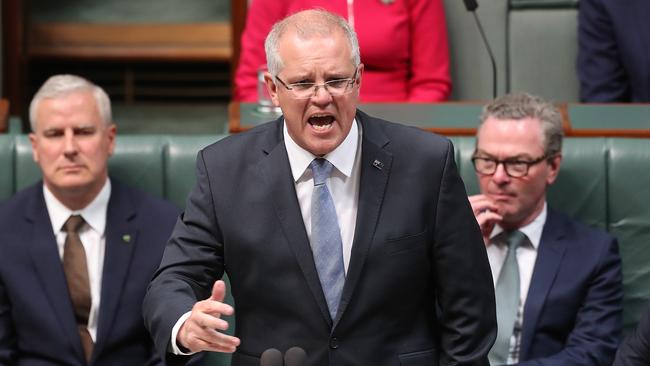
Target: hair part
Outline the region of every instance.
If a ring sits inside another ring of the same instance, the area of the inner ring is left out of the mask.
[[[42,99],[58,98],[79,92],[91,92],[94,98],[101,118],[107,126],[112,124],[112,115],[110,99],[105,91],[100,87],[88,80],[79,76],[69,74],[53,75],[41,86],[34,96],[30,104],[29,111],[30,124],[32,131],[36,131],[36,123],[37,110]]]
[[[491,117],[500,120],[520,120],[528,118],[535,119],[540,121],[542,132],[542,146],[547,157],[552,157],[562,153],[562,142],[564,134],[561,115],[558,109],[551,103],[537,96],[521,92],[517,92],[502,96],[483,107],[479,125],[477,131],[477,135],[486,120]]]
[[[342,31],[350,46],[351,58],[352,63],[356,68],[360,63],[360,51],[357,36],[355,32],[345,19],[337,15],[322,9],[312,9],[298,12],[291,15],[274,24],[265,41],[265,48],[268,72],[275,77],[283,69],[283,62],[279,53],[279,44],[283,35],[289,31],[294,31],[300,38],[307,39],[314,36],[330,36],[338,31]]]

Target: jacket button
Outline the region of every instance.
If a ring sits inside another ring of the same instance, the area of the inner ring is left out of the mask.
[[[337,349],[339,346],[339,340],[335,337],[334,337],[330,339],[330,348],[333,349]]]

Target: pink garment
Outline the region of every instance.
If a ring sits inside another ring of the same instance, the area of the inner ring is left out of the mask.
[[[361,88],[361,102],[389,101],[428,102],[443,101],[448,98],[451,87],[447,34],[442,0],[353,0],[354,27],[359,39],[362,62],[365,66]],[[253,0],[248,11],[245,30],[242,35],[240,63],[235,76],[234,100],[257,102],[257,69],[266,62],[263,42],[273,24],[288,15],[304,9],[321,8],[338,14],[349,20],[347,0]]]

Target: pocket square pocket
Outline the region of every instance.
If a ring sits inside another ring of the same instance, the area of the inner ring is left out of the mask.
[[[394,239],[389,239],[384,243],[383,248],[384,252],[389,255],[393,255],[402,252],[412,250],[423,247],[426,243],[426,235],[427,231],[426,230],[422,232],[414,235],[409,235]]]
[[[427,350],[407,353],[398,355],[399,360],[401,366],[426,366],[437,365],[438,361],[435,349],[429,349]]]

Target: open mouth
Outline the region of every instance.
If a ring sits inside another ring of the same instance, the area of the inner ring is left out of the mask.
[[[320,131],[325,131],[331,128],[335,120],[333,116],[329,115],[315,115],[308,118],[308,122],[315,130]]]

